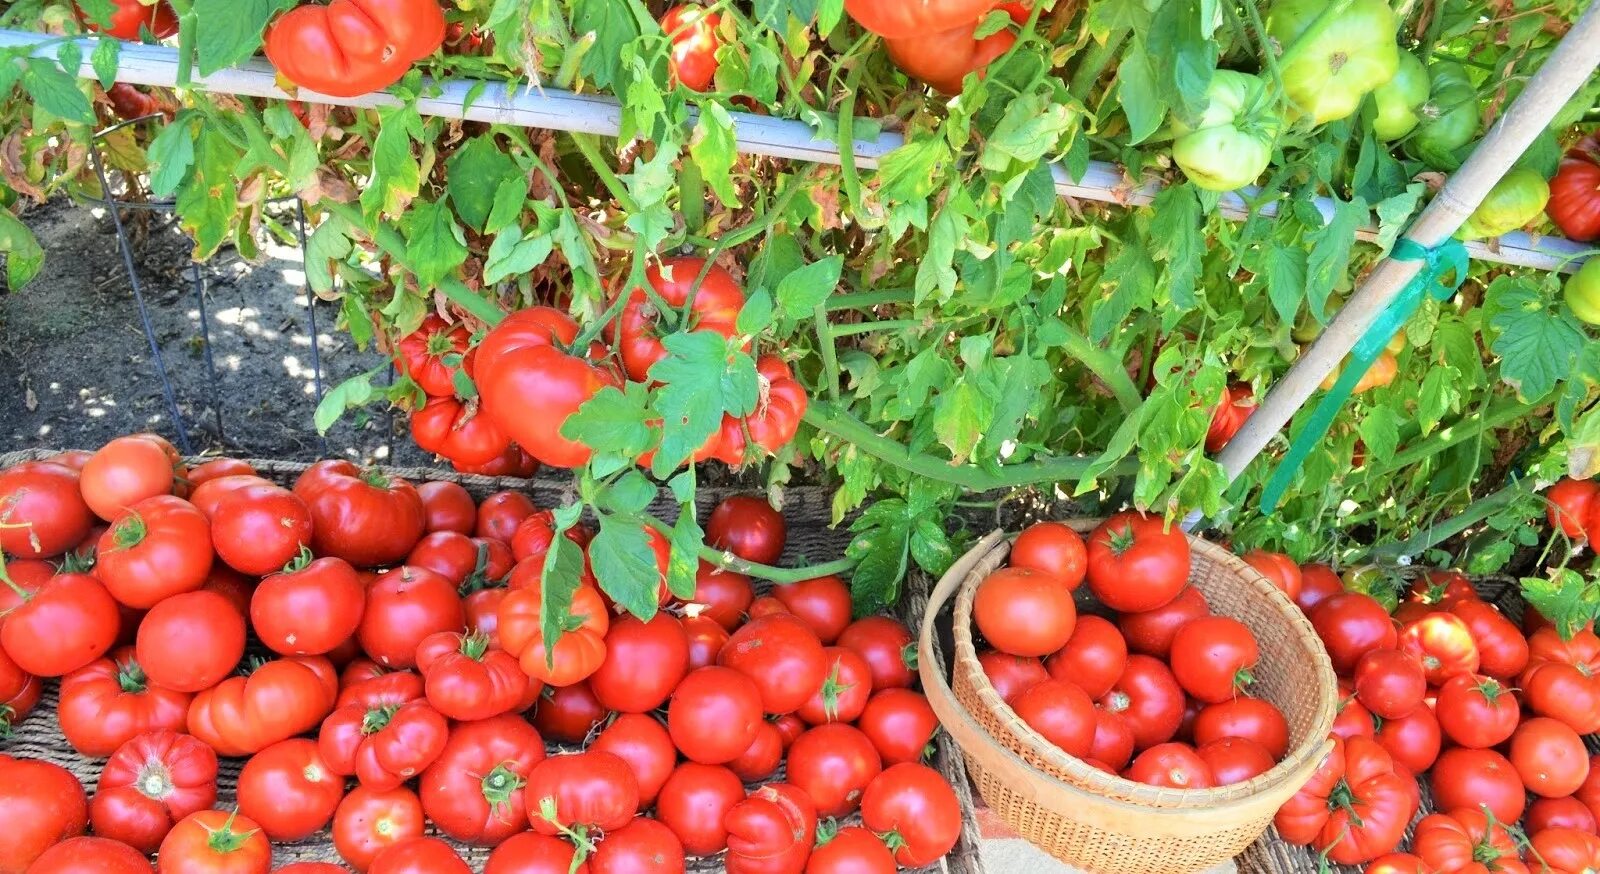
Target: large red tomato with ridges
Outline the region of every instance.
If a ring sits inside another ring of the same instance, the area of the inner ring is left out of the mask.
[[[587,751],[550,757],[536,764],[529,775],[525,792],[525,802],[534,831],[554,835],[580,826],[588,830],[612,831],[626,825],[638,811],[638,787],[631,771],[623,760],[609,753]]]
[[[130,739],[144,732],[163,730],[183,732],[192,696],[188,693],[162,688],[149,682],[131,647],[116,650],[107,658],[98,660],[66,676],[60,686],[57,710],[58,721],[65,739],[84,756],[108,757]]]
[[[555,343],[569,344],[576,338],[577,326],[566,314],[547,307],[532,307],[512,314],[490,331],[478,348],[476,382],[486,411],[509,436],[533,457],[545,465],[570,468],[586,463],[593,453],[587,446],[563,436],[561,430],[569,417],[603,388],[620,384],[614,373],[555,347]]]
[[[729,853],[725,856],[729,874],[761,874],[773,871],[798,870],[811,854],[817,831],[817,818],[814,804],[804,791],[785,783],[772,783],[760,787],[729,810],[724,819]]]
[[[299,86],[337,97],[351,97],[387,88],[402,78],[412,63],[433,53],[442,44],[445,34],[444,10],[433,0],[339,0],[327,6],[312,4],[298,6],[274,20],[264,36],[264,52],[282,76]]]
[[[507,714],[477,721],[456,723],[440,756],[420,775],[419,793],[424,812],[445,835],[466,844],[493,847],[524,828],[528,815],[522,788],[533,768],[545,757],[543,741],[536,729],[519,716]]]
[[[326,657],[286,657],[265,663],[244,676],[234,676],[196,696],[188,712],[188,731],[216,749],[220,755],[238,757],[253,754],[272,744],[312,730],[332,710],[338,691],[338,675]]]
[[[313,519],[313,549],[319,555],[340,557],[358,567],[376,567],[401,562],[422,535],[425,527],[425,512],[421,498],[409,482],[373,469],[363,470],[350,461],[326,460],[315,463],[298,478],[292,491],[307,504]]]
[[[880,36],[895,38],[920,36],[952,29],[962,25],[975,25],[990,10],[999,5],[997,0],[919,0],[912,2],[873,0],[847,0],[845,7],[850,16],[865,29]]]
[[[743,290],[727,270],[698,257],[674,256],[646,268],[646,280],[656,294],[652,297],[639,287],[631,290],[619,320],[620,340],[616,346],[628,377],[635,382],[648,382],[650,368],[668,355],[660,338],[669,331],[662,325],[656,297],[671,308],[670,318],[677,320],[692,295],[688,325],[674,325],[673,331],[709,331],[730,339],[736,334],[735,323],[745,301]]]
[[[154,853],[177,822],[194,813],[211,808],[216,800],[218,763],[215,751],[198,739],[170,731],[154,731],[135,736],[116,750],[103,767],[88,811],[95,834],[125,843],[146,854]]]

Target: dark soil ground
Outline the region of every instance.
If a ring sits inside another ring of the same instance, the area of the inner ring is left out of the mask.
[[[312,425],[317,399],[311,352],[312,342],[299,249],[280,245],[265,246],[258,263],[250,264],[228,248],[200,267],[215,376],[214,387],[206,365],[200,305],[190,267],[190,242],[165,216],[145,215],[129,219],[135,262],[150,319],[184,427],[195,451],[309,461],[329,454],[409,466],[427,462],[405,433],[403,420],[382,412],[347,417],[328,433],[325,448]],[[23,215],[47,253],[43,272],[29,286],[0,295],[0,452],[39,447],[93,448],[116,435],[153,430],[177,442],[181,435],[163,394],[162,381],[144,332],[111,217],[98,207],[60,199]],[[336,305],[317,302],[317,339],[324,391],[350,375],[381,365],[381,355],[356,349],[348,334],[335,329]]]

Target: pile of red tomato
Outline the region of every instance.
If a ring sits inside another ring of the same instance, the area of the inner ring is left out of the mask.
[[[140,434],[0,471],[0,718],[15,726],[39,706],[43,678],[60,678],[56,718],[66,744],[103,764],[92,799],[71,772],[47,761],[0,755],[0,874],[105,873],[160,872],[269,872],[276,843],[303,841],[331,828],[333,848],[351,869],[375,874],[468,872],[452,844],[423,834],[427,823],[457,843],[490,848],[487,873],[684,871],[685,857],[722,854],[729,872],[888,871],[935,862],[956,844],[962,816],[953,789],[924,762],[938,723],[914,683],[910,632],[891,617],[852,618],[848,587],[835,576],[784,586],[758,598],[748,577],[702,564],[693,600],[673,602],[664,590],[666,549],[659,553],[663,608],[645,620],[616,610],[590,580],[580,585],[548,657],[541,613],[541,568],[554,534],[551,514],[515,491],[477,502],[454,482],[411,483],[340,460],[314,463],[287,489],[226,458],[188,468],[164,439]],[[760,497],[730,497],[708,520],[708,541],[752,561],[774,562],[787,539],[783,517]],[[217,810],[219,758],[243,759],[233,810]],[[298,874],[348,870],[318,861],[277,869]]]
[[[401,368],[428,398],[411,417],[412,435],[420,447],[448,459],[462,472],[527,475],[538,464],[569,468],[585,464],[593,454],[587,445],[562,433],[567,420],[604,387],[620,387],[624,378],[649,384],[651,369],[668,356],[662,337],[673,329],[666,324],[694,296],[685,330],[735,337],[737,318],[747,297],[729,271],[696,257],[668,257],[649,267],[645,274],[652,290],[631,289],[614,325],[604,332],[611,345],[596,341],[584,349],[571,348],[580,335],[576,322],[562,311],[540,305],[512,313],[473,347],[468,329],[432,314],[417,331],[399,340],[394,353]],[[716,459],[738,466],[754,455],[775,453],[793,441],[809,399],[781,356],[765,354],[756,359],[760,403],[749,416],[724,415],[720,426],[693,455],[694,462]],[[653,449],[640,458],[648,464]]]
[[[1469,579],[1453,571],[1428,571],[1416,579],[1393,615],[1369,594],[1351,591],[1327,565],[1294,566],[1286,557],[1258,552],[1255,563],[1305,610],[1340,676],[1340,708],[1332,733],[1337,743],[1306,786],[1279,810],[1275,826],[1286,841],[1309,846],[1337,864],[1367,864],[1368,874],[1448,874],[1459,871],[1587,871],[1600,866],[1600,761],[1592,760],[1580,736],[1600,730],[1600,639],[1585,628],[1568,641],[1530,609],[1523,629],[1478,596]],[[1397,852],[1420,807],[1419,777],[1429,782],[1434,810],[1416,823],[1409,852]]]
[[[1248,694],[1260,653],[1255,638],[1243,622],[1211,613],[1203,595],[1188,583],[1192,557],[1184,533],[1157,517],[1127,512],[1105,520],[1085,541],[1070,528],[1054,521],[1035,524],[1016,538],[1009,565],[980,582],[974,598],[974,622],[992,649],[981,652],[978,659],[999,694],[1026,723],[1065,752],[1107,772],[1152,785],[1180,789],[1202,789],[1245,781],[1271,769],[1286,753],[1289,741],[1288,721],[1272,703]],[[1108,615],[1077,614],[1072,592],[1084,581]]]

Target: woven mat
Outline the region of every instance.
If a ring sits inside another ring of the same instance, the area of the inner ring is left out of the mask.
[[[845,526],[830,528],[831,490],[809,486],[785,489],[783,510],[788,526],[788,542],[780,565],[797,566],[841,557],[851,536]],[[40,703],[8,739],[0,740],[0,752],[56,762],[74,773],[92,794],[104,760],[85,758],[65,743],[56,721],[57,681],[48,681]],[[934,764],[956,791],[963,813],[963,830],[955,849],[941,861],[921,871],[931,874],[985,874],[978,852],[978,835],[973,809],[973,797],[960,750],[942,733],[937,739]],[[383,468],[387,473],[413,481],[444,480],[460,483],[479,501],[493,492],[509,489],[527,493],[540,507],[554,507],[572,500],[571,479],[563,475],[543,475],[532,480],[459,474],[452,471],[416,468]],[[340,861],[326,831],[303,842],[275,844],[274,866],[300,861]],[[927,577],[913,575],[900,606],[900,617],[913,629],[919,625],[929,589]],[[268,460],[249,460],[262,476],[288,486],[308,464]],[[236,779],[243,760],[222,758],[219,778],[218,807],[230,807],[234,804]],[[697,509],[702,520],[716,504],[735,491],[723,488],[701,488],[697,494]],[[53,450],[33,450],[0,455],[0,468],[54,454]],[[650,511],[669,522],[676,518],[677,505],[665,489]],[[489,851],[453,843],[474,870],[481,870]],[[724,871],[719,857],[690,859],[688,867],[692,872]],[[757,592],[770,588],[770,582],[756,580]],[[553,744],[548,747],[552,753],[566,748]],[[781,770],[771,780],[783,779]]]

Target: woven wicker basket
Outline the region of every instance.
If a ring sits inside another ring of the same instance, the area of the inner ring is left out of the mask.
[[[920,672],[928,698],[944,726],[966,755],[968,770],[988,806],[1023,837],[1071,866],[1105,874],[1176,874],[1204,869],[1234,857],[1263,834],[1280,805],[1304,785],[1332,744],[1326,739],[1335,715],[1336,683],[1329,659],[1312,628],[1292,602],[1241,560],[1220,548],[1191,536],[1193,563],[1190,582],[1202,592],[1215,613],[1235,617],[1247,625],[1258,639],[1262,657],[1254,691],[1283,710],[1290,727],[1291,750],[1275,768],[1245,783],[1207,790],[1171,790],[1133,782],[1102,772],[1064,753],[1033,730],[1001,699],[978,662],[972,631],[972,603],[977,584],[1006,561],[1011,542],[999,531],[983,539],[951,568],[934,590],[922,623]],[[953,598],[954,682],[946,683],[944,664],[930,656],[939,613]],[[1089,531],[1094,521],[1072,521],[1074,529]]]

